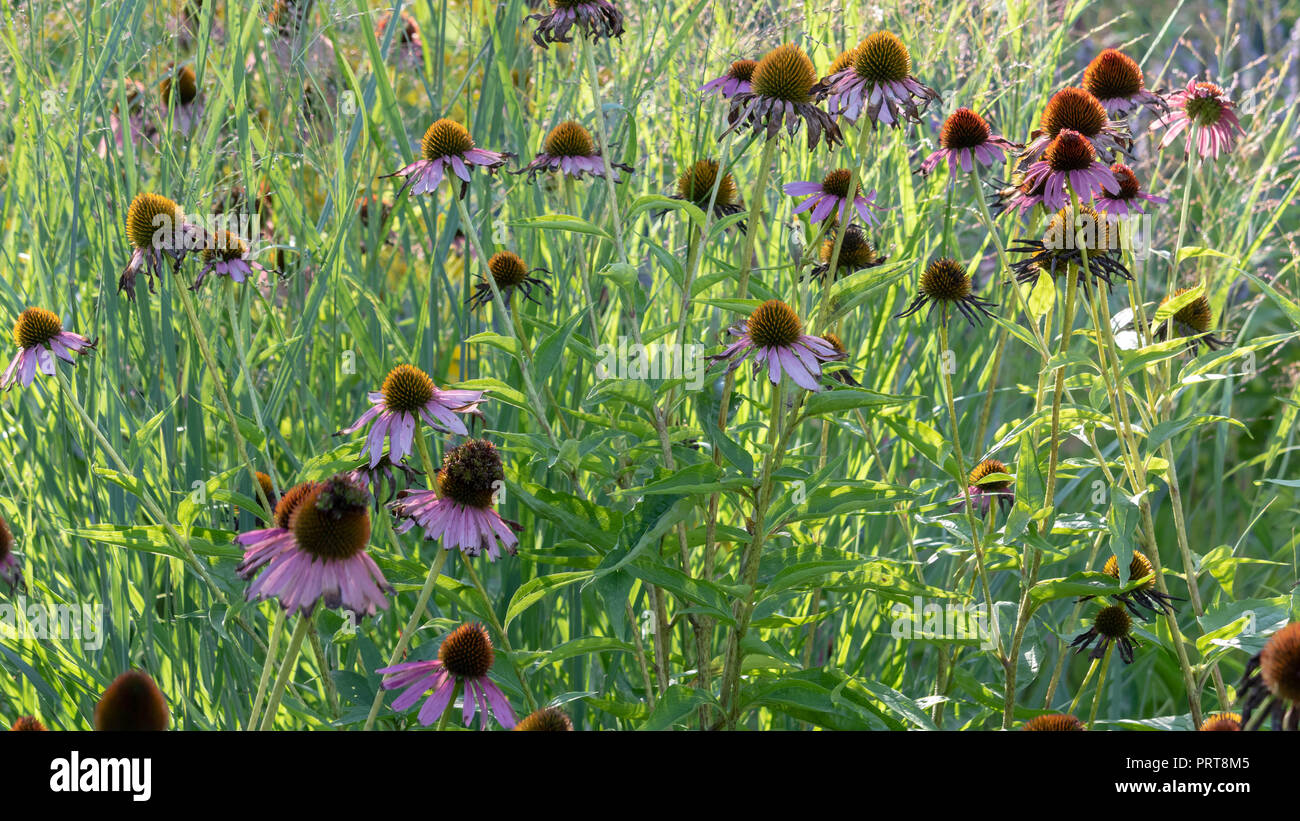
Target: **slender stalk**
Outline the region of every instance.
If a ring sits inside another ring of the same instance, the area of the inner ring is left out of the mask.
[[[254,703],[245,730],[250,731],[255,729],[270,679],[270,675],[286,620],[284,608],[277,608],[273,622],[272,629]]]
[[[1088,685],[1100,664],[1101,658],[1094,657],[1081,684],[1073,699],[1067,712],[1072,715],[1075,715],[1083,695],[1086,690]]]
[[[606,132],[603,107],[593,45],[588,37],[578,37],[581,42],[596,113],[595,124],[604,167],[604,178],[607,191],[608,207],[614,231],[615,244],[621,262],[627,262],[628,258],[624,242],[622,221],[619,213],[616,186],[610,156],[610,149]]]
[[[1104,654],[1101,669],[1098,678],[1096,691],[1087,725],[1087,729],[1091,730],[1094,726],[1099,707],[1103,697],[1106,676],[1114,647],[1114,642],[1108,642]]]
[[[311,617],[300,614],[278,674],[260,728],[261,732],[271,730],[285,690],[291,678],[304,639],[311,625]]]

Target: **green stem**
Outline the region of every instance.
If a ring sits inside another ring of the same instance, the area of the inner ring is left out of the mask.
[[[286,620],[285,611],[281,608],[277,607],[271,633],[254,703],[251,710],[246,730],[251,731],[257,727],[257,720],[260,713],[270,679],[270,674],[273,667],[276,653]]]
[[[279,669],[275,683],[260,727],[260,731],[267,731],[271,729],[285,690],[291,678],[304,639],[311,625],[311,618],[304,614],[300,614],[289,644],[285,657]]]

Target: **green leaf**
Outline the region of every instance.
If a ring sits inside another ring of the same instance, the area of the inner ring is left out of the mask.
[[[593,571],[573,571],[535,577],[525,582],[513,593],[502,626],[508,628],[515,618],[539,601],[548,593],[579,581],[593,577]]]

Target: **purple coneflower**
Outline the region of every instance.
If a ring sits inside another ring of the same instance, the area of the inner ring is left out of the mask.
[[[522,258],[510,251],[501,251],[494,254],[488,261],[488,271],[501,295],[504,302],[508,305],[513,292],[518,289],[525,298],[537,304],[542,304],[531,294],[533,287],[541,287],[547,294],[551,294],[551,288],[546,282],[530,275],[537,272],[550,273],[546,268],[529,268]],[[487,281],[485,275],[479,274],[480,281],[466,303],[472,307],[481,307],[493,301],[492,286]]]
[[[1078,284],[1086,290],[1090,282],[1083,274],[1085,253],[1087,269],[1094,281],[1104,283],[1109,290],[1114,283],[1113,277],[1131,281],[1132,275],[1124,265],[1122,253],[1126,242],[1119,218],[1100,214],[1089,204],[1081,203],[1077,216],[1072,207],[1063,208],[1050,219],[1041,239],[1018,238],[1007,250],[1012,253],[1027,255],[1010,265],[1017,281],[1024,284],[1033,284],[1044,273],[1054,277],[1067,274],[1073,265],[1079,271]]]
[[[941,305],[946,309],[951,306],[961,313],[972,326],[980,324],[979,312],[989,317],[995,316],[987,309],[996,305],[975,295],[971,279],[964,265],[952,258],[943,257],[933,260],[923,272],[918,287],[918,294],[905,310],[895,317],[902,318],[913,314],[929,303],[927,319],[932,315],[935,307]]]
[[[444,175],[444,168],[450,167],[455,175],[467,184],[470,179],[470,166],[477,165],[493,170],[505,164],[507,158],[515,156],[507,152],[494,152],[476,148],[472,137],[463,125],[443,117],[430,125],[421,141],[422,158],[382,178],[397,176],[406,179],[397,196],[410,189],[413,194],[434,194]],[[466,191],[462,186],[462,197]]]
[[[1269,718],[1274,730],[1295,731],[1300,728],[1300,622],[1292,622],[1273,634],[1263,649],[1249,660],[1237,690],[1244,704],[1242,712],[1242,727],[1247,730],[1257,729]]]
[[[406,688],[392,703],[393,710],[400,712],[409,709],[427,693],[428,697],[419,711],[418,719],[422,725],[429,726],[439,719],[450,706],[458,684],[463,685],[462,711],[465,725],[471,725],[477,707],[480,714],[480,729],[486,729],[489,706],[497,722],[506,729],[514,728],[516,721],[513,711],[503,692],[489,677],[495,656],[489,635],[483,626],[475,623],[464,623],[442,641],[437,660],[410,662],[376,670],[383,676],[382,687],[389,690]]]
[[[15,542],[12,532],[4,518],[0,515],[0,583],[7,585],[11,594],[16,590],[23,592],[26,588],[20,563],[13,552]]]
[[[903,120],[919,122],[921,112],[931,101],[940,98],[937,91],[919,82],[911,73],[912,62],[909,50],[897,36],[887,31],[878,31],[868,36],[852,51],[852,63],[819,84],[819,92],[827,97],[829,111],[833,114],[842,114],[851,122],[856,122],[864,111],[873,124],[883,123],[897,128]]]
[[[130,299],[135,300],[134,282],[137,274],[142,268],[149,280],[150,293],[155,291],[155,278],[162,273],[164,258],[170,258],[174,263],[179,263],[190,249],[202,246],[205,233],[201,227],[187,222],[179,205],[166,197],[150,193],[138,193],[128,207],[125,223],[126,234],[132,246],[132,255],[119,279],[118,291],[125,291]]]
[[[416,19],[404,9],[399,16],[400,27],[393,35],[392,54],[396,57],[398,64],[407,67],[414,67],[422,64],[422,39]],[[380,16],[376,28],[376,39],[382,45],[393,16],[391,11]]]
[[[713,159],[703,159],[692,164],[678,176],[675,193],[670,198],[689,202],[704,211],[708,211],[711,200],[713,216],[718,219],[743,212],[744,208],[733,174],[724,172],[719,180],[719,162]],[[745,226],[743,221],[738,224],[744,232]]]
[[[376,466],[370,466],[368,460],[349,471],[349,476],[359,483],[368,487],[375,501],[376,507],[393,499],[400,486],[410,486],[423,472],[403,462],[395,463],[385,454]]]
[[[718,92],[724,99],[739,93],[751,91],[753,73],[759,62],[749,59],[741,59],[731,63],[726,72],[721,76],[704,84],[699,90],[706,93]]]
[[[816,104],[815,93],[818,77],[812,62],[800,46],[786,43],[770,51],[758,62],[753,71],[750,90],[737,92],[732,98],[727,117],[729,125],[724,135],[747,124],[756,135],[761,134],[769,141],[784,128],[792,137],[806,121],[808,148],[814,148],[824,135],[828,147],[842,142],[842,136],[834,118]]]
[[[513,173],[529,175],[529,182],[534,182],[538,173],[557,170],[574,178],[581,178],[584,173],[597,177],[604,177],[604,163],[601,152],[589,131],[576,121],[564,121],[555,126],[545,137],[542,149],[527,166]],[[610,162],[612,169],[633,173],[635,169],[627,163]],[[622,179],[615,172],[615,183]]]
[[[204,263],[190,289],[197,290],[206,276],[213,272],[219,276],[229,276],[235,283],[242,283],[255,272],[265,275],[267,269],[253,259],[247,244],[232,232],[226,231],[221,234],[211,236],[202,253]]]
[[[849,275],[863,269],[882,265],[887,261],[887,257],[880,254],[870,241],[861,227],[851,224],[846,228],[836,266],[835,279]],[[808,275],[822,282],[829,272],[831,258],[834,254],[836,228],[833,226],[819,249],[819,263],[810,270]]]
[[[30,385],[38,370],[48,376],[55,375],[54,356],[74,364],[73,354],[85,354],[95,347],[95,343],[80,335],[64,330],[60,318],[52,312],[38,307],[28,307],[18,317],[12,332],[13,339],[19,350],[0,379],[0,387],[7,389],[20,380],[24,387]]]
[[[624,32],[623,15],[616,6],[606,0],[548,0],[552,11],[528,15],[527,20],[539,20],[533,35],[534,41],[543,48],[554,42],[569,43],[572,39],[568,31],[575,26],[593,42],[601,38],[620,38]]]
[[[1189,346],[1194,353],[1199,353],[1201,344],[1211,350],[1216,350],[1230,344],[1228,339],[1216,336],[1212,333],[1214,317],[1209,299],[1201,294],[1173,313],[1166,322],[1160,323],[1153,333],[1154,338],[1161,341],[1169,338],[1171,329],[1173,336],[1190,339]],[[1180,288],[1160,301],[1161,307],[1187,292],[1189,288]]]
[[[515,731],[541,731],[570,732],[574,730],[572,720],[559,707],[549,706],[540,708],[519,721],[513,729]]]
[[[1136,176],[1130,167],[1121,163],[1115,163],[1110,169],[1119,185],[1119,190],[1113,193],[1104,190],[1095,194],[1095,206],[1098,211],[1123,217],[1133,214],[1146,214],[1142,202],[1167,203],[1169,199],[1143,192]]]
[[[109,130],[112,136],[112,142],[119,152],[123,151],[129,139],[137,153],[147,144],[152,144],[157,136],[157,128],[147,114],[146,105],[149,93],[144,84],[138,81],[127,79],[124,83],[123,95],[126,103],[126,115],[122,111],[120,105],[115,105],[109,119]],[[98,148],[98,155],[106,158],[110,143],[107,137],[100,141]]]
[[[369,492],[349,474],[339,474],[324,482],[306,482],[288,490],[278,502],[272,528],[249,531],[236,536],[235,543],[245,547],[244,559],[235,570],[244,581],[258,576],[246,593],[248,601],[277,598],[286,613],[309,615],[321,600],[327,608],[342,608],[364,616],[389,607],[385,594],[393,591],[367,550],[371,529],[369,510],[371,499]]]
[[[47,729],[41,721],[35,717],[30,716],[21,716],[14,721],[10,728],[10,731],[47,731]]]
[[[1067,129],[1062,131],[1047,145],[1041,159],[1030,165],[1023,175],[1023,185],[1035,192],[1024,199],[1031,203],[1040,203],[1050,211],[1060,210],[1071,202],[1069,186],[1083,203],[1106,190],[1114,194],[1120,193],[1120,185],[1113,171],[1098,160],[1094,146],[1085,136],[1075,131]]]
[[[104,692],[94,711],[94,726],[97,731],[167,731],[169,712],[166,701],[153,679],[144,671],[132,670],[119,675]]]
[[[820,391],[821,363],[843,359],[847,355],[838,351],[825,339],[803,333],[802,323],[792,308],[782,301],[774,299],[761,304],[750,315],[744,325],[733,326],[729,333],[740,338],[719,354],[707,358],[712,361],[731,360],[726,372],[732,372],[754,353],[753,367],[755,374],[765,365],[771,384],[776,385],[780,383],[783,371],[798,386],[814,392]]]
[[[820,183],[813,181],[798,181],[784,185],[782,189],[786,194],[795,197],[811,195],[793,210],[797,214],[812,209],[810,217],[815,223],[827,220],[847,221],[849,202],[849,189],[852,173],[849,169],[840,168],[827,173]],[[864,195],[859,184],[852,198],[852,202],[859,215],[869,225],[879,225],[880,221],[871,211],[877,192],[873,190]]]
[[[1019,155],[1025,164],[1038,161],[1052,141],[1064,130],[1070,130],[1080,133],[1089,140],[1097,152],[1104,154],[1119,154],[1126,151],[1132,143],[1127,130],[1113,123],[1108,116],[1104,107],[1090,92],[1078,87],[1068,87],[1059,91],[1050,98],[1040,117],[1040,128],[1031,133],[1031,141]]]
[[[952,180],[956,178],[958,171],[971,172],[976,162],[987,167],[1003,160],[1007,151],[1021,147],[1000,136],[994,135],[988,122],[972,109],[962,107],[953,112],[945,121],[940,134],[940,148],[932,153],[921,163],[921,173],[928,176],[941,161],[947,160]]]
[[[459,549],[467,556],[486,554],[490,562],[499,556],[498,542],[513,556],[519,541],[512,530],[520,529],[520,525],[503,519],[493,507],[498,490],[503,486],[504,473],[501,459],[495,446],[485,440],[470,440],[447,452],[436,478],[436,490],[403,491],[392,506],[395,515],[404,520],[396,530],[403,534],[418,525],[424,530],[426,540],[441,539],[445,550]]]
[[[1220,87],[1211,83],[1191,80],[1186,88],[1173,93],[1168,99],[1173,109],[1169,115],[1152,124],[1152,128],[1167,127],[1167,131],[1160,144],[1161,150],[1172,144],[1181,132],[1188,130],[1188,152],[1194,141],[1198,153],[1202,158],[1215,159],[1222,153],[1232,150],[1238,133],[1245,134],[1234,111],[1235,105]]]
[[[376,466],[383,455],[383,441],[389,439],[389,458],[396,463],[409,454],[419,419],[442,432],[467,435],[468,429],[455,413],[475,413],[483,400],[483,391],[438,389],[425,371],[406,364],[394,367],[386,377],[380,391],[367,394],[373,406],[340,434],[350,434],[370,423],[364,450],[370,451],[370,466]]]
[[[995,502],[1003,509],[1010,508],[1014,502],[1013,482],[1009,479],[989,478],[999,474],[1009,475],[1009,470],[1005,464],[995,459],[985,459],[975,466],[968,475],[968,491],[972,506],[981,516],[985,516]],[[964,498],[959,505],[964,506]]]
[[[841,363],[835,368],[826,372],[831,378],[844,384],[855,387],[861,386],[857,379],[851,373],[846,364]],[[833,333],[825,333],[821,338],[829,344],[839,354],[845,359],[849,358],[849,353],[841,338]]]
[[[1139,106],[1144,105],[1160,110],[1168,109],[1165,101],[1158,95],[1146,89],[1142,70],[1135,61],[1117,49],[1107,48],[1100,52],[1085,69],[1081,86],[1097,98],[1111,118],[1123,117]]]
[[[172,73],[161,81],[158,88],[161,101],[161,113],[165,119],[170,112],[173,129],[184,136],[189,136],[201,121],[204,113],[204,105],[197,82],[194,68],[188,64],[179,68],[169,67]]]

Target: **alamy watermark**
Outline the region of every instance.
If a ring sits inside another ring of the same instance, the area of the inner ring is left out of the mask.
[[[597,348],[598,362],[596,366],[597,379],[665,380],[672,379],[683,379],[688,390],[700,390],[705,382],[706,364],[703,345],[691,343],[685,345],[652,343],[647,344],[629,343],[627,336],[619,336],[617,346],[604,343]]]

